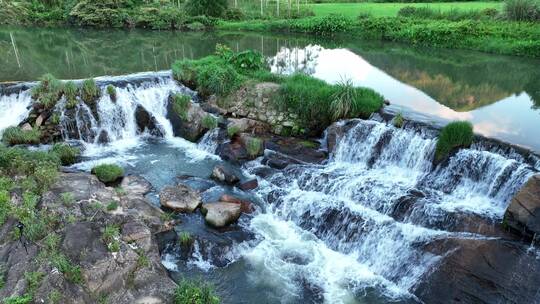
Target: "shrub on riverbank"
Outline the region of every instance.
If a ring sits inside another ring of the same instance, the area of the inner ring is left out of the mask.
[[[335,85],[331,85],[325,82],[303,74],[296,74],[283,80],[279,96],[276,100],[277,106],[281,109],[297,114],[302,122],[313,128],[318,128],[326,126],[339,119],[360,117],[367,118],[374,112],[379,110],[383,105],[384,100],[382,96],[370,89],[365,88],[355,87],[350,83]]]
[[[341,32],[361,38],[409,43],[419,45],[476,50],[495,53],[535,57],[540,57],[540,24],[498,21],[482,21],[470,20],[452,21],[443,19],[439,20],[396,17],[378,17],[364,16],[346,26],[339,27],[340,30],[332,33]],[[225,30],[242,30],[284,32],[319,33],[317,27],[311,26],[317,17],[294,20],[281,20],[220,23],[217,28]]]
[[[219,298],[215,295],[211,287],[207,284],[203,282],[199,281],[193,281],[183,280],[177,285],[179,286],[175,289],[174,298],[174,304],[184,304],[188,303],[193,304],[219,304],[220,302]]]
[[[447,124],[441,131],[438,138],[435,155],[435,159],[437,162],[442,160],[449,156],[452,151],[456,149],[461,148],[469,147],[472,143],[474,134],[473,133],[473,127],[470,122],[462,121],[458,121]]]
[[[95,167],[91,170],[92,174],[96,175],[99,180],[104,183],[111,183],[115,182],[122,177],[123,177],[124,173],[124,172],[123,168],[113,164],[103,164]]]
[[[39,144],[40,142],[41,133],[38,129],[24,130],[19,127],[8,127],[4,132],[2,136],[2,140],[5,144],[9,145],[28,144]]]
[[[196,60],[184,60],[175,62],[172,67],[174,78],[179,81],[196,90],[205,97],[214,94],[220,96],[225,96],[237,88],[243,82],[243,78],[229,62],[222,58],[215,56],[210,56]]]
[[[454,9],[446,11],[438,10],[433,9],[429,7],[423,7],[405,6],[398,11],[398,16],[404,17],[424,19],[445,20],[455,21],[468,20],[494,20],[499,12],[495,9],[473,10],[464,10]]]

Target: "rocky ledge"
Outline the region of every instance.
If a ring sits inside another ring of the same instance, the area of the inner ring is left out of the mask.
[[[38,207],[60,224],[54,233],[59,238],[48,238],[34,243],[24,239],[13,238],[11,232],[16,230],[17,222],[11,219],[4,224],[0,233],[0,262],[4,267],[4,286],[0,291],[0,298],[22,295],[29,289],[28,274],[37,274],[38,282],[32,282],[33,295],[36,303],[48,303],[53,295],[59,303],[96,303],[104,298],[109,303],[171,303],[176,284],[170,279],[161,263],[156,236],[161,232],[167,230],[167,224],[162,220],[164,212],[149,203],[143,196],[152,188],[148,182],[138,176],[126,176],[122,182],[120,191],[105,186],[93,176],[86,173],[62,173],[57,183],[43,195]],[[21,198],[16,194],[12,194],[12,204],[18,204]],[[71,261],[59,263],[60,257],[64,257],[63,261]]]

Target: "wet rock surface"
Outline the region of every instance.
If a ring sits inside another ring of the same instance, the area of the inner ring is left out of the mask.
[[[189,107],[186,112],[184,117],[182,117],[176,113],[173,106],[172,97],[170,97],[169,102],[167,106],[167,117],[171,123],[173,128],[173,132],[175,136],[182,137],[188,140],[195,142],[199,140],[204,134],[208,130],[203,124],[203,120],[209,113],[204,110],[199,104],[194,103],[190,103]]]
[[[172,209],[179,212],[185,212],[189,213],[193,212],[200,206],[201,202],[201,198],[198,192],[185,185],[181,184],[176,186],[169,186],[164,188],[159,194],[161,206]]]
[[[540,175],[536,175],[531,177],[521,190],[513,197],[506,211],[505,216],[506,223],[512,228],[521,233],[525,236],[531,238],[535,235],[540,235]]]
[[[540,281],[540,260],[530,256],[535,252],[528,252],[528,245],[496,239],[447,239],[434,242],[428,245],[426,249],[431,252],[445,256],[433,271],[427,275],[415,289],[414,294],[425,303],[538,303],[536,282]]]
[[[233,223],[237,221],[241,215],[242,205],[237,203],[223,202],[218,202],[212,203],[203,204],[201,208],[201,212],[203,213],[206,222],[210,225],[217,228],[221,228]]]

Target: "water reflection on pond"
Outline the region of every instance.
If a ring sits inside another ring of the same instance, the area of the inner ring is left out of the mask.
[[[333,83],[350,77],[356,84],[375,89],[408,115],[421,115],[435,121],[465,119],[474,123],[476,132],[540,151],[540,138],[537,133],[540,128],[540,61],[520,58],[498,56],[474,52],[412,48],[400,45],[357,41],[344,39],[323,39],[319,37],[220,32],[212,33],[195,33],[115,30],[105,31],[82,29],[37,29],[1,28],[0,36],[0,81],[34,80],[47,71],[62,79],[107,75],[116,75],[144,71],[168,69],[174,60],[184,58],[199,58],[213,53],[216,43],[226,44],[235,50],[256,49],[272,59],[273,71],[287,73],[299,70]]]

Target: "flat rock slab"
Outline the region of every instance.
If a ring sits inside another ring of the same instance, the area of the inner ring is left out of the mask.
[[[164,188],[160,193],[160,204],[164,207],[172,209],[176,211],[186,213],[190,213],[197,209],[201,202],[201,198],[199,194],[194,190],[185,185],[179,185],[175,186],[169,186]]]
[[[201,210],[205,216],[205,219],[208,224],[217,228],[224,227],[237,221],[241,214],[241,204],[226,202],[218,202],[216,203],[211,203],[203,204]]]

